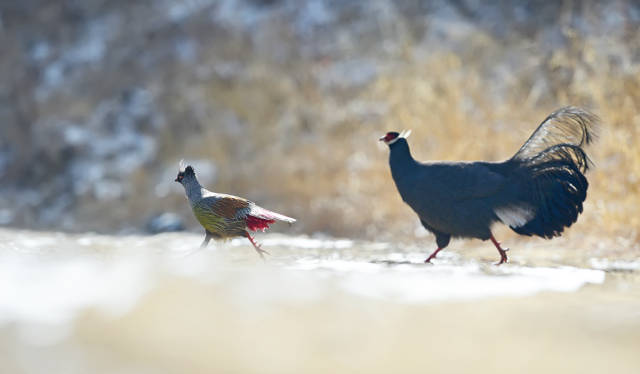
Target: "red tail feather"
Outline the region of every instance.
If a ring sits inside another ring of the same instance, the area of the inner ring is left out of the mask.
[[[269,228],[269,225],[274,223],[276,221],[272,219],[265,219],[256,217],[249,215],[246,218],[246,220],[247,228],[252,231],[255,231],[260,230],[264,231]]]

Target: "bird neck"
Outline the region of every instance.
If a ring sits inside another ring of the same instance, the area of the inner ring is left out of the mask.
[[[193,177],[188,177],[183,181],[183,185],[185,189],[186,194],[189,201],[197,201],[203,198],[203,189],[194,175]]]
[[[394,143],[390,145],[390,152],[389,161],[392,172],[395,178],[397,173],[401,173],[406,170],[407,170],[416,165],[416,162],[412,156],[406,139],[403,138],[398,140]]]

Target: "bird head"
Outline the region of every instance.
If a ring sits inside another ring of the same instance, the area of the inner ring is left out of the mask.
[[[195,173],[193,167],[189,165],[185,167],[183,163],[181,162],[179,171],[175,181],[176,182],[183,184],[184,179],[186,178],[195,177]]]
[[[394,131],[385,133],[385,136],[379,138],[379,141],[382,141],[389,146],[394,143],[399,139],[403,138],[407,138],[411,133],[411,130],[404,130],[400,133]]]

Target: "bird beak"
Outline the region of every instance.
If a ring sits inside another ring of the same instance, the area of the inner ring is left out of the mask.
[[[379,138],[379,141],[385,141],[386,136],[383,136]]]
[[[177,178],[173,181],[177,182],[180,182],[178,178]]]

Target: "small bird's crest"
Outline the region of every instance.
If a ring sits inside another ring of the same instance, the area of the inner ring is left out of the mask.
[[[185,164],[184,160],[179,161],[179,171],[175,181],[181,183],[185,176],[195,176],[195,173],[193,167]]]
[[[194,173],[194,170],[192,166],[185,163],[184,159],[182,159],[179,163],[179,173],[187,174]]]

